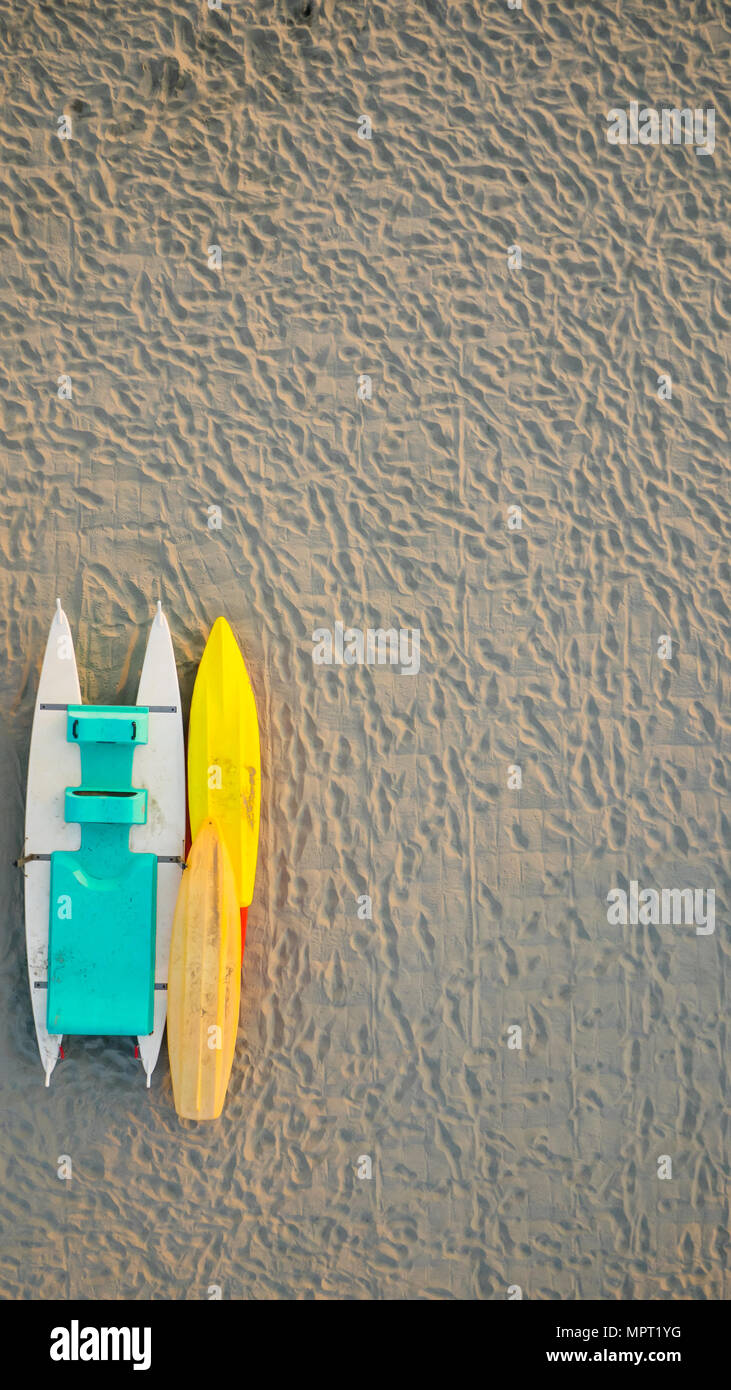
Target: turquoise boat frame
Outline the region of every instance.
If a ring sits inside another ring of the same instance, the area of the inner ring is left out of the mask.
[[[148,708],[133,706],[72,706],[67,708],[67,741],[79,744],[81,762],[81,786],[65,788],[65,820],[81,826],[81,846],[76,852],[58,851],[51,854],[47,1028],[50,1034],[146,1035],[153,1032],[157,878],[157,855],[131,852],[129,845],[130,826],[147,823],[148,793],[132,785],[134,750],[148,740]]]

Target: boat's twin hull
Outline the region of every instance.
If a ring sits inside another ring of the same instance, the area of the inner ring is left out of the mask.
[[[46,647],[33,722],[29,760],[24,854],[26,938],[30,986],[37,1040],[47,1085],[58,1058],[62,1036],[49,1033],[47,1025],[48,972],[51,854],[60,850],[77,851],[81,842],[80,826],[64,820],[65,788],[79,785],[81,774],[79,748],[67,740],[67,706],[82,703],[70,626],[59,600]],[[130,850],[158,855],[157,884],[155,996],[153,1032],[137,1039],[148,1083],[159,1054],[165,1024],[169,953],[173,914],[182,870],[185,827],[185,772],[182,716],[176,666],[168,625],[159,604],[146,649],[137,702],[150,708],[147,744],[136,749],[134,757],[135,786],[148,790],[147,824],[131,827]]]

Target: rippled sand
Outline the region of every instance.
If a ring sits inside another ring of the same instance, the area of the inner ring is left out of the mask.
[[[254,0],[209,13],[202,3],[24,5],[0,0],[1,182],[0,597],[3,947],[0,962],[0,1294],[7,1298],[205,1298],[215,1283],[226,1298],[504,1298],[513,1284],[531,1299],[722,1298],[728,1291],[723,1135],[728,874],[728,483],[724,405],[728,397],[727,140],[721,113],[731,36],[707,6],[441,3]],[[33,696],[57,593],[72,620],[84,699],[132,702],[156,599],[170,617],[186,708],[206,634],[220,611],[233,623],[253,678],[262,724],[264,795],[260,867],[248,928],[240,1034],[227,1110],[213,1128],[177,1121],[164,1049],[149,1093],[129,1039],[73,1039],[45,1092],[27,991],[19,854]],[[637,97],[647,103],[718,107],[717,149],[609,147],[604,112]],[[421,672],[313,666],[311,632],[339,621],[359,627],[419,627]],[[717,930],[607,925],[605,894],[633,877],[643,886],[716,888]],[[73,1158],[72,1183],[57,1180],[59,1154]],[[673,400],[658,399],[658,374],[672,374]],[[659,635],[673,637],[672,661],[657,659]],[[522,507],[522,531],[507,530],[508,506]],[[672,1182],[656,1177],[661,1154],[672,1156]],[[372,920],[358,919],[356,898],[371,895]],[[522,790],[507,787],[510,764],[522,766]],[[72,140],[56,135],[61,115],[71,117]]]

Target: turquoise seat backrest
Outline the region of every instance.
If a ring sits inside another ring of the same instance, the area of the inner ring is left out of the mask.
[[[129,827],[147,822],[147,791],[132,786],[134,748],[148,741],[148,710],[139,707],[69,706],[67,717],[67,739],[80,745],[82,786],[65,790],[65,819],[81,825],[81,848],[75,852],[52,853],[49,932],[48,1029],[53,1033],[145,1035],[153,1029],[157,856],[129,851]]]

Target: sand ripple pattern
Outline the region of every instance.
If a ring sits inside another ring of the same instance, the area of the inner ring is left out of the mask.
[[[724,404],[728,398],[727,148],[722,93],[728,90],[730,36],[718,5],[528,3],[523,11],[466,0],[254,0],[210,13],[202,2],[18,4],[0,0],[0,461],[2,868],[6,926],[0,964],[1,1087],[0,1296],[204,1299],[214,1283],[230,1298],[503,1298],[512,1284],[534,1299],[728,1298],[722,1111],[727,1053],[729,521]],[[254,682],[263,730],[264,798],[260,871],[248,928],[240,1034],[228,1108],[215,1129],[177,1122],[164,1053],[149,1094],[127,1039],[74,1039],[45,1093],[27,996],[20,876],[8,866],[20,849],[30,721],[43,645],[57,592],[71,617],[85,699],[133,701],[148,625],[158,596],[170,617],[186,707],[207,631],[220,611],[238,632]],[[605,893],[632,876],[647,885],[716,887],[718,927],[710,939],[672,928],[607,926]],[[716,105],[717,150],[608,147],[603,113],[636,97],[651,105]],[[311,632],[336,622],[421,628],[421,674],[312,666]],[[57,1155],[72,1155],[73,1182],[56,1179]],[[657,1157],[673,1156],[673,1182],[657,1181]],[[657,398],[659,373],[672,374],[673,401]],[[523,530],[507,531],[508,506],[523,508]],[[661,633],[673,636],[672,661],[656,658]],[[507,788],[507,767],[522,765],[522,790]],[[372,400],[356,397],[358,375],[371,375]],[[507,1049],[512,1024],[523,1027],[523,1050]],[[522,271],[507,266],[512,244],[522,247]],[[372,897],[372,919],[356,916],[362,894]],[[360,116],[372,119],[372,140],[357,137]],[[74,138],[55,134],[65,113]]]

